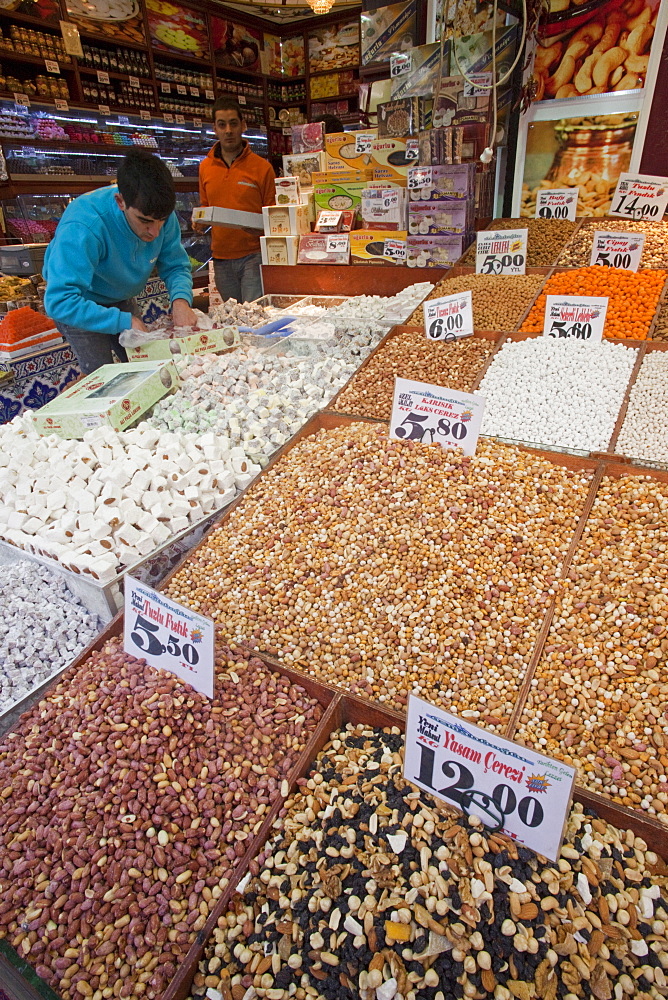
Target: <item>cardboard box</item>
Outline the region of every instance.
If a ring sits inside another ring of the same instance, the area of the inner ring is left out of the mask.
[[[411,167],[408,172],[408,180],[409,196],[412,201],[435,201],[466,200],[475,196],[475,185],[476,167],[475,163],[466,163],[424,167]]]
[[[283,205],[263,206],[262,213],[264,224],[264,236],[290,235],[297,235],[310,232],[310,228],[308,205]]]
[[[276,205],[299,205],[301,201],[300,181],[296,176],[275,178],[276,200]]]
[[[360,130],[337,133],[331,133],[326,136],[325,145],[327,170],[344,169],[361,169],[368,168],[371,162],[371,150],[373,141],[377,138],[377,129]]]
[[[439,267],[446,268],[451,266],[456,262],[473,239],[472,233],[464,235],[438,236],[417,236],[409,235],[407,239],[407,257],[406,262],[409,267]]]
[[[418,35],[417,12],[417,0],[408,1],[374,8],[361,13],[361,36],[362,64],[389,62],[392,53],[406,51],[414,45]]]
[[[374,180],[406,178],[409,166],[418,162],[418,137],[405,136],[403,137],[389,137],[375,140],[372,147],[372,161],[374,173]]]
[[[131,362],[121,365],[113,364],[103,366],[65,390],[35,413],[35,426],[39,433],[46,435],[54,433],[64,438],[81,438],[89,429],[104,425],[120,430],[129,427],[146,411],[178,384],[178,375],[172,360]]]
[[[424,126],[421,121],[421,107],[419,97],[409,97],[378,104],[378,138],[399,137],[417,134]]]
[[[325,139],[325,128],[324,123],[320,122],[292,126],[292,152],[296,154],[323,150]]]
[[[392,100],[407,97],[432,97],[438,86],[438,78],[441,59],[440,42],[435,42],[411,48],[411,67],[409,72],[392,78]],[[450,42],[446,41],[444,46],[443,65],[443,72],[447,74],[450,58],[449,54]]]
[[[490,90],[473,87],[460,76],[451,76],[442,78],[438,95],[435,96],[432,123],[434,127],[461,125],[467,123],[486,123],[489,113]],[[491,82],[491,74],[483,73],[471,77],[484,87]]]
[[[396,266],[406,264],[406,244],[407,234],[405,230],[374,230],[368,229],[355,231],[350,234],[350,243],[351,263],[356,264]]]
[[[397,230],[406,228],[406,190],[393,188],[374,187],[365,189],[363,193],[361,213],[365,228],[376,228],[380,223],[382,228]]]
[[[300,237],[296,235],[264,237],[260,237],[262,265],[285,265],[292,266],[297,264],[297,257]]]
[[[143,345],[127,349],[128,361],[137,361],[171,359],[175,355],[198,355],[208,353],[215,353],[232,349],[240,344],[240,338],[238,330],[235,326],[228,326],[217,329],[197,332],[185,337],[177,337],[151,341]]]
[[[348,264],[350,257],[350,234],[328,234],[314,233],[300,237],[298,257],[298,264]]]
[[[231,228],[249,228],[263,231],[263,218],[261,214],[228,209],[217,206],[194,207],[192,216],[193,222],[201,222]]]
[[[365,181],[359,181],[342,184],[319,184],[314,187],[314,199],[316,210],[359,210],[361,206],[362,193],[367,185]]]
[[[409,235],[451,235],[464,234],[473,228],[475,217],[475,207],[473,198],[465,201],[422,202],[410,202],[408,212],[408,229]]]
[[[362,169],[335,169],[315,172],[312,176],[314,186],[320,184],[343,184],[364,181],[371,178],[372,173],[372,168]]]
[[[298,178],[302,188],[309,188],[313,186],[312,176],[314,172],[325,170],[325,152],[311,152],[309,153],[283,155],[282,159],[283,163],[283,171],[286,176],[293,176]]]

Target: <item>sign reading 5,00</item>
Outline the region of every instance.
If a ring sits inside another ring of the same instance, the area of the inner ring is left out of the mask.
[[[476,273],[482,274],[505,275],[524,275],[526,270],[527,243],[528,229],[519,229],[514,231],[480,231],[477,236],[476,257]]]
[[[576,771],[574,768],[504,739],[441,710],[412,694],[409,699],[405,744],[404,778],[422,789],[460,809],[467,815],[476,815],[489,830],[505,834],[552,860],[558,859]]]

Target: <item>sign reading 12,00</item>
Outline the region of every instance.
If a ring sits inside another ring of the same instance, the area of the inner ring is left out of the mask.
[[[477,816],[483,825],[493,832],[500,832],[552,860],[558,859],[576,772],[574,768],[482,729],[444,711],[411,694],[409,700],[405,744],[404,779],[461,810],[468,816]]]

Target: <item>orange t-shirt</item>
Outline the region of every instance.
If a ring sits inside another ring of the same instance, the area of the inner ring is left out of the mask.
[[[215,206],[261,214],[262,206],[275,204],[275,175],[270,163],[252,151],[246,141],[243,150],[229,167],[220,154],[219,143],[215,144],[199,165],[199,193],[201,206]],[[243,230],[213,225],[211,230],[212,246],[212,256],[216,259],[237,259],[260,251],[259,237]]]

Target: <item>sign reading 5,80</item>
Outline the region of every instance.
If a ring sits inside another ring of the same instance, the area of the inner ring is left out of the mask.
[[[444,448],[461,448],[465,455],[475,455],[484,406],[483,397],[396,377],[394,398],[390,427],[390,437],[402,440],[413,440],[428,444],[438,443]]]
[[[491,832],[501,832],[552,860],[558,859],[576,771],[574,768],[504,739],[441,710],[412,694],[409,700],[405,744],[404,778],[408,781],[462,810],[468,816],[476,815]]]

